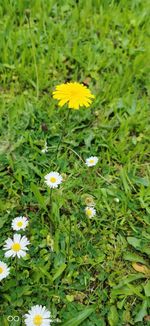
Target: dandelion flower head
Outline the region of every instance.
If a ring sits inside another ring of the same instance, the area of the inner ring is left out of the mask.
[[[65,104],[67,103],[69,108],[77,110],[81,107],[89,107],[94,97],[91,92],[87,87],[82,84],[75,82],[70,82],[56,86],[56,90],[53,93],[53,98],[59,100],[59,101],[58,105],[61,107]]]

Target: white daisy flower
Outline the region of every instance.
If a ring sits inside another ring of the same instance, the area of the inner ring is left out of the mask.
[[[86,163],[85,164],[89,167],[95,166],[97,164],[98,160],[99,159],[95,156],[92,156],[86,159]]]
[[[11,269],[7,267],[7,264],[1,261],[0,262],[0,281],[4,278],[5,278],[9,275],[9,271]]]
[[[28,224],[28,220],[27,217],[21,216],[19,217],[17,217],[12,220],[12,229],[16,231],[22,230],[26,230],[25,229]]]
[[[93,207],[89,207],[89,206],[85,208],[85,214],[90,218],[94,217],[96,215],[96,211]]]
[[[9,238],[5,241],[5,244],[3,250],[6,250],[5,257],[7,257],[7,258],[12,256],[13,257],[17,256],[18,258],[26,256],[26,251],[28,250],[27,245],[30,244],[30,243],[26,237],[26,236],[21,237],[21,235],[19,234],[14,234],[13,239]]]
[[[34,305],[28,312],[28,314],[25,314],[25,325],[30,326],[50,326],[52,321],[50,317],[51,317],[51,313],[47,310],[45,306],[39,305]]]
[[[51,172],[44,177],[45,179],[46,184],[51,188],[57,188],[60,183],[61,185],[62,180],[62,176],[57,172]]]

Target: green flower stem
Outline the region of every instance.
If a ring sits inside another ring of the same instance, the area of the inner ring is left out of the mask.
[[[50,206],[52,209],[52,187],[50,190]]]
[[[16,303],[17,301],[16,307],[18,304],[18,291],[17,293],[18,289],[18,259],[16,255],[15,260],[15,269],[16,283]]]
[[[51,187],[50,192],[50,196],[49,200],[50,204],[50,207],[48,215],[50,220],[50,231],[52,234],[53,230],[53,226],[54,224],[51,218],[52,208],[52,190],[53,190]]]
[[[64,120],[66,120],[63,125],[62,132],[60,136],[60,139],[57,146],[56,153],[56,160],[58,157],[59,149],[63,139],[64,138],[65,130],[67,127],[69,120],[70,113],[70,109],[68,107],[68,112],[66,116],[66,119]]]

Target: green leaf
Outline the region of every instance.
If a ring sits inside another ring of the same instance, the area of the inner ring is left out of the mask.
[[[124,259],[130,261],[135,262],[139,262],[147,264],[146,263],[146,262],[142,257],[137,254],[130,252],[125,252],[123,256]]]
[[[117,286],[113,287],[113,289],[118,289],[123,286],[134,281],[142,278],[146,278],[146,276],[141,273],[137,274],[131,274],[127,276],[124,277]]]
[[[74,296],[72,295],[66,295],[66,298],[68,302],[73,302],[74,300]]]
[[[124,188],[125,192],[128,194],[130,192],[130,188],[128,184],[127,179],[126,171],[122,168],[120,171],[120,175]]]
[[[112,305],[110,308],[110,310],[108,314],[108,319],[110,326],[118,326],[119,318],[117,309],[115,305]]]
[[[92,314],[93,311],[94,313],[95,307],[90,307],[92,308],[86,308],[82,311],[77,314],[76,315],[76,316],[70,319],[66,322],[65,322],[60,326],[77,326],[79,325]]]
[[[136,316],[134,321],[136,322],[134,323],[141,321],[143,321],[144,316],[148,315],[147,314],[147,309],[148,303],[147,305],[147,300],[144,300],[141,306],[141,307],[138,312]]]
[[[90,147],[91,146],[91,142],[94,138],[95,136],[93,132],[91,130],[89,134],[89,135],[86,136],[84,140],[86,147]]]
[[[5,223],[8,219],[8,216],[4,215],[5,216],[1,216],[0,221],[0,228],[2,228]]]
[[[117,306],[120,310],[121,309],[124,307],[126,299],[126,297],[121,300],[122,301],[117,302]]]
[[[150,246],[148,245],[146,245],[142,247],[142,252],[146,253],[149,257],[150,253]]]
[[[52,284],[52,278],[48,271],[43,267],[39,267],[41,266],[38,267],[42,274],[47,277],[47,278]]]
[[[146,284],[145,286],[144,284],[144,288],[145,294],[147,297],[150,297],[150,279]]]
[[[57,279],[63,272],[65,269],[67,265],[64,263],[60,265],[56,271],[53,277],[53,281]]]
[[[45,199],[41,194],[38,187],[33,183],[31,183],[30,188],[31,186],[31,190],[34,194],[34,195],[38,202],[41,207],[46,208]]]
[[[131,296],[136,294],[138,296],[142,299],[145,297],[139,292],[142,291],[142,287],[140,285],[135,287],[130,284],[128,284],[119,288],[116,288],[111,291],[111,296],[112,298],[116,298],[120,295],[127,296]]]
[[[139,292],[142,291],[142,287],[141,289],[140,286],[133,286],[133,285],[128,283],[127,285],[128,287],[131,291],[142,299],[144,299],[144,296]]]
[[[150,225],[150,221],[149,216],[145,216],[147,215],[143,216],[143,220],[149,227]]]
[[[149,178],[145,178],[135,177],[133,180],[137,185],[140,184],[145,186],[148,187],[150,183],[148,179]]]
[[[42,174],[40,170],[30,162],[27,162],[27,164],[29,167],[30,168],[39,176],[42,178]]]
[[[134,237],[127,237],[127,239],[128,243],[134,247],[135,249],[139,249],[141,246],[141,240]]]
[[[134,247],[136,249],[149,255],[150,255],[150,248],[149,243],[144,245],[142,245],[142,241],[140,239],[133,237],[127,237],[127,239],[128,243]]]

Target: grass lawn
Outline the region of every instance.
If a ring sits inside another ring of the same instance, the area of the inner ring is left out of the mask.
[[[149,49],[149,26],[150,4],[148,0],[50,0],[16,1],[6,0],[1,2],[0,19],[0,137],[0,261],[5,262],[10,269],[9,275],[0,281],[0,326],[24,326],[24,316],[34,305],[41,305],[51,312],[52,325],[73,326],[127,326],[134,325],[141,326],[150,325],[150,209],[149,126],[148,89],[149,85],[148,70],[150,53]],[[67,105],[60,108],[57,100],[53,99],[52,93],[57,85],[73,81],[86,85],[95,96],[90,107],[77,110],[69,109]],[[6,258],[3,248],[6,240],[13,237],[12,220],[18,216],[27,216],[29,222],[26,229],[18,233],[27,237],[30,242],[27,254],[24,258]],[[43,178],[52,171],[57,171],[62,175],[63,181],[56,189],[50,189]],[[98,163],[92,167],[86,166],[85,161],[90,156],[98,156]],[[89,219],[85,212],[85,207],[92,205],[96,211],[96,215]],[[43,326],[48,325],[39,321],[31,325]],[[47,143],[47,152],[43,151]]]

